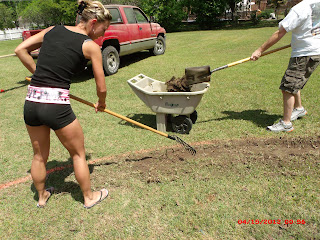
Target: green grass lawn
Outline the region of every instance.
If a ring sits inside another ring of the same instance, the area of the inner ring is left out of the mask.
[[[92,185],[95,190],[106,186],[110,191],[110,198],[90,211],[83,210],[80,189],[70,168],[50,175],[48,182],[59,189],[59,194],[53,196],[46,209],[36,209],[37,197],[31,180],[0,191],[0,239],[173,239],[320,239],[319,193],[319,155],[305,155],[315,165],[293,161],[303,174],[296,178],[283,176],[283,170],[275,170],[272,166],[264,168],[264,163],[254,161],[254,171],[244,175],[243,164],[236,161],[226,169],[223,163],[223,154],[216,158],[200,155],[178,163],[174,177],[160,174],[160,182],[148,182],[134,167],[134,161],[125,161],[126,157],[112,158],[112,156],[128,155],[137,151],[148,151],[152,149],[163,152],[162,148],[177,145],[174,141],[124,122],[106,113],[95,113],[93,109],[83,104],[72,101],[72,107],[83,128],[88,160],[105,159],[90,167],[92,171]],[[308,117],[294,123],[295,131],[289,134],[282,133],[276,134],[266,131],[266,127],[282,117],[282,94],[278,88],[290,56],[290,48],[264,57],[256,62],[249,62],[214,73],[211,78],[210,87],[197,108],[198,120],[188,135],[178,135],[191,145],[206,141],[219,141],[257,139],[318,137],[320,123],[319,68],[313,75],[302,93],[303,105],[308,111]],[[125,81],[141,73],[160,81],[169,81],[172,76],[181,77],[187,67],[210,65],[212,69],[250,56],[277,28],[270,27],[244,30],[223,30],[171,33],[167,34],[167,49],[165,55],[152,57],[146,52],[124,57],[118,73],[105,79],[108,89],[107,108],[122,115],[127,116],[156,129],[156,116],[133,92]],[[0,88],[7,91],[0,94],[0,185],[29,175],[33,150],[23,121],[23,107],[27,84],[23,79],[30,74],[22,65],[17,57],[0,58]],[[281,230],[277,225],[249,226],[238,225],[237,220],[244,218],[288,218],[292,219],[305,218],[309,226],[295,226]],[[91,73],[87,71],[75,78],[70,90],[72,94],[96,103],[95,83]],[[68,154],[52,132],[48,168],[71,164]],[[22,40],[0,41],[0,55],[11,54]],[[290,44],[290,38],[288,33],[274,48]],[[297,201],[285,199],[291,194],[300,197]],[[295,166],[288,161],[284,168],[294,170]],[[139,159],[139,154],[135,153],[135,159]],[[214,195],[218,201],[212,201]]]

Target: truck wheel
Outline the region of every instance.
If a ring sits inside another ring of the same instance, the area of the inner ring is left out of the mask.
[[[106,75],[111,75],[115,74],[118,70],[119,69],[120,61],[119,54],[116,48],[112,46],[108,46],[103,50],[102,54],[103,58],[103,65]]]
[[[158,37],[155,44],[154,48],[149,50],[152,55],[160,55],[164,54],[166,47],[165,39],[161,36],[158,36]]]

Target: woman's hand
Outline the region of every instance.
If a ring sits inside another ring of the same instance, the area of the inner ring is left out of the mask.
[[[98,111],[103,112],[106,107],[106,106],[105,102],[102,103],[98,101],[95,105],[95,110],[97,114]]]
[[[32,51],[37,49],[41,47],[43,40],[45,34],[53,28],[54,27],[50,27],[48,28],[43,30],[27,39],[18,45],[16,49],[15,48],[15,53],[20,60],[27,69],[28,69],[33,75],[36,69],[36,64],[32,57],[29,53]]]

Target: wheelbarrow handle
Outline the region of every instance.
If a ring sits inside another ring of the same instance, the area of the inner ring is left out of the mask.
[[[218,68],[214,69],[211,71],[209,72],[212,74],[214,72],[230,67],[246,62],[251,60],[251,58],[249,57],[235,62],[233,62],[231,63]],[[281,47],[265,52],[261,54],[261,57],[276,52],[290,47],[292,45],[288,44],[290,45],[286,45],[282,47]]]

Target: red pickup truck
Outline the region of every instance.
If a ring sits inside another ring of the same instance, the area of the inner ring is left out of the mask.
[[[111,24],[103,36],[94,41],[101,47],[102,52],[104,69],[106,74],[109,75],[115,74],[118,70],[120,63],[120,56],[122,56],[145,50],[149,50],[151,54],[156,55],[164,54],[166,47],[165,37],[166,31],[159,24],[150,22],[142,10],[138,7],[126,5],[106,5],[105,7],[109,10],[112,16]],[[31,30],[22,32],[23,41],[24,40],[42,30]]]

